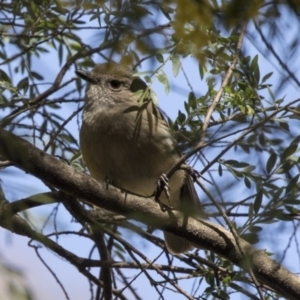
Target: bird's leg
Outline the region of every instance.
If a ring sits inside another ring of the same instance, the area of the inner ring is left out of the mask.
[[[157,182],[157,186],[154,192],[154,198],[157,203],[159,203],[160,206],[162,211],[171,210],[172,208],[170,200],[169,186],[168,184],[169,180],[167,176],[164,174],[162,174],[160,178],[159,178]],[[167,205],[161,202],[159,199],[160,196],[163,190],[168,200],[169,205]]]
[[[106,177],[105,175],[104,181],[106,184],[106,188],[108,191],[109,185],[111,185],[120,189],[121,193],[126,193],[126,197],[127,195],[127,191],[122,188],[118,186],[114,180],[110,180],[107,175]]]
[[[110,183],[110,182],[107,176],[105,176],[104,181],[106,184],[106,189],[107,191]]]
[[[184,170],[192,177],[193,181],[196,181],[200,176],[201,178],[201,176],[200,172],[192,168],[191,166],[185,164],[181,166],[181,169]]]

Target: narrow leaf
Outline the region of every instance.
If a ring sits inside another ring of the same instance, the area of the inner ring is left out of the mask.
[[[159,81],[163,84],[166,94],[168,94],[170,90],[170,87],[168,79],[166,75],[163,71],[160,71],[158,75],[157,73],[157,77]]]
[[[180,70],[181,61],[180,63],[179,55],[173,55],[171,60],[172,62],[172,69],[174,77],[177,77],[178,74]]]
[[[267,162],[266,167],[267,173],[270,174],[270,173],[274,167],[276,163],[277,159],[277,155],[273,152],[270,156]]]
[[[263,196],[263,192],[262,187],[258,192],[255,199],[254,204],[254,208],[253,206],[255,214],[257,214],[261,206]]]

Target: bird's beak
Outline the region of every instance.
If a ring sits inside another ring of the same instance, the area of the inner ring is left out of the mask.
[[[81,70],[78,70],[74,72],[81,78],[86,81],[94,84],[96,83],[95,79],[93,79],[90,73],[90,72],[85,71]]]

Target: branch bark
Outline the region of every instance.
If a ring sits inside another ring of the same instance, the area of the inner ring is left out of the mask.
[[[77,198],[103,208],[126,216],[127,217],[185,238],[192,242],[196,247],[212,251],[226,258],[231,261],[236,265],[248,271],[250,266],[246,262],[251,261],[251,267],[256,277],[261,281],[269,286],[283,296],[289,299],[300,299],[300,278],[290,272],[268,256],[264,251],[257,249],[242,239],[239,239],[240,246],[248,259],[245,258],[239,249],[232,234],[222,227],[205,220],[198,220],[191,218],[186,219],[178,212],[162,212],[158,204],[150,199],[131,195],[126,196],[117,189],[110,186],[107,191],[105,182],[98,182],[89,176],[78,171],[35,147],[28,142],[0,128],[0,157],[13,163],[22,170],[35,176],[57,188]]]

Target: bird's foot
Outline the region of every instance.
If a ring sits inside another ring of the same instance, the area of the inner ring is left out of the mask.
[[[194,169],[190,166],[188,165],[184,165],[182,168],[192,177],[193,181],[196,181],[200,176],[201,178],[201,173],[198,171]]]
[[[171,210],[173,209],[171,205],[170,198],[169,187],[168,183],[169,181],[168,177],[164,174],[162,174],[160,178],[159,178],[157,182],[157,186],[154,192],[154,198],[156,202],[160,205],[162,211]],[[161,202],[160,199],[159,199],[162,192],[164,192],[168,200],[169,205],[167,205]]]

